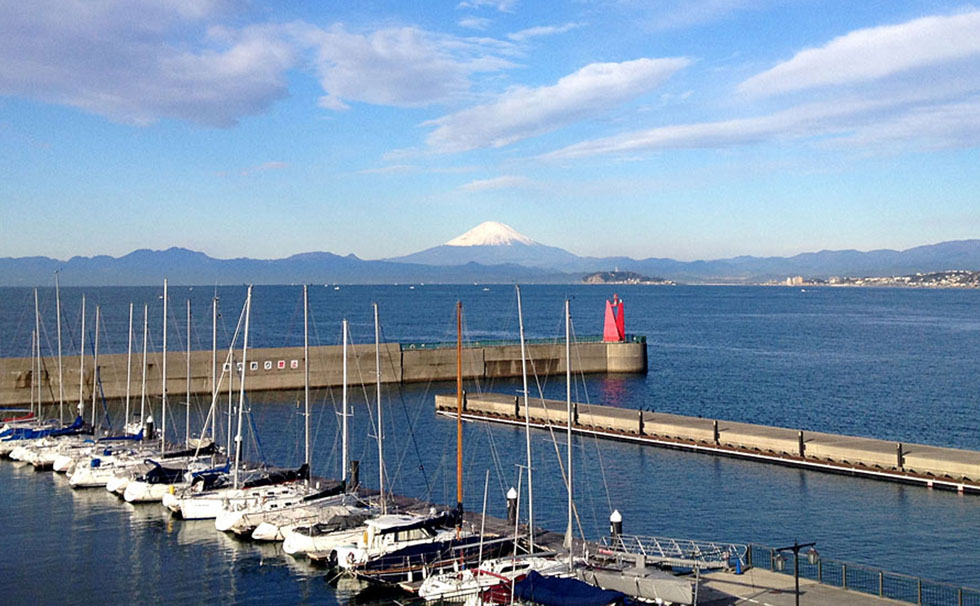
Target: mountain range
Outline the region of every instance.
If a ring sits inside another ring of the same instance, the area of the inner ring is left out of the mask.
[[[378,260],[363,260],[354,255],[341,256],[326,252],[311,252],[273,260],[243,258],[217,259],[202,253],[180,248],[157,251],[142,249],[117,258],[108,256],[74,257],[66,261],[43,257],[0,258],[0,286],[33,286],[47,283],[56,270],[64,286],[157,285],[166,277],[174,284],[199,285],[248,283],[265,284],[315,283],[373,284],[412,283],[568,283],[579,282],[585,273],[618,269],[685,283],[751,284],[798,275],[808,278],[827,278],[833,276],[892,276],[957,269],[980,270],[980,239],[960,240],[916,247],[902,251],[888,250],[861,251],[850,250],[804,253],[789,257],[761,257],[747,256],[705,261],[680,261],[668,258],[582,257],[560,248],[541,244],[499,222],[486,222],[444,244],[401,257]]]

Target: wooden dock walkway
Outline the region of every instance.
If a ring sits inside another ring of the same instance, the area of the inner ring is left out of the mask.
[[[822,471],[980,494],[980,452],[752,424],[606,406],[575,403],[573,407],[573,433],[713,454]],[[491,394],[467,394],[464,403],[464,419],[524,425],[523,400],[515,395]],[[531,426],[564,430],[567,423],[567,407],[564,401],[535,398],[528,403]],[[456,399],[454,395],[435,395],[436,413],[456,415]]]

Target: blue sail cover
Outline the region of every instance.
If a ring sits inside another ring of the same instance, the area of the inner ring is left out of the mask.
[[[615,591],[603,590],[576,579],[568,578],[545,577],[532,570],[525,578],[515,584],[514,589],[514,594],[516,598],[548,606],[604,606],[610,604],[618,604],[623,602],[625,594]]]

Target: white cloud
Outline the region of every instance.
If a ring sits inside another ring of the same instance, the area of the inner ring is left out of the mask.
[[[921,149],[980,147],[980,127],[976,121],[980,94],[980,12],[950,17],[927,17],[899,25],[857,30],[834,40],[820,48],[799,52],[793,59],[741,83],[739,90],[761,96],[806,89],[808,102],[760,116],[687,124],[670,125],[577,143],[541,156],[552,159],[580,158],[606,154],[633,154],[666,149],[717,148],[789,139],[825,137],[824,145],[860,147],[890,152],[898,148]]]
[[[147,0],[109,0],[97,3],[86,3],[39,0],[28,3],[0,0],[0,94],[16,95],[75,107],[122,122],[146,125],[162,118],[174,118],[217,127],[231,126],[243,117],[260,113],[287,94],[284,74],[294,61],[293,51],[274,29],[259,26],[240,29],[210,28],[203,37],[200,32],[208,20],[221,17],[231,2],[177,0],[162,2]]]
[[[545,159],[572,159],[608,154],[624,154],[672,149],[721,148],[773,141],[814,137],[831,137],[835,145],[874,146],[902,144],[929,148],[972,147],[980,145],[980,122],[972,122],[980,113],[980,97],[964,102],[949,102],[925,92],[917,96],[898,98],[860,99],[825,101],[797,106],[765,116],[670,126],[625,133],[609,137],[581,142],[541,156]]]
[[[531,183],[529,179],[523,176],[507,175],[499,177],[481,180],[475,180],[460,186],[459,190],[471,192],[506,189],[511,189],[525,187]]]
[[[519,42],[527,40],[531,38],[540,37],[564,33],[582,26],[577,23],[565,23],[565,24],[554,26],[540,26],[529,28],[512,33],[507,36],[510,39]]]
[[[459,26],[470,29],[481,30],[485,30],[491,25],[491,20],[487,18],[470,17],[461,19],[458,23]]]
[[[496,100],[436,119],[424,125],[436,127],[427,138],[427,144],[435,151],[445,153],[492,147],[501,147],[520,140],[550,132],[564,126],[599,114],[608,109],[638,96],[660,85],[676,72],[691,63],[687,58],[668,58],[664,59],[641,59],[619,63],[593,63],[561,79],[554,85],[535,88],[515,87],[500,95]]]
[[[980,11],[952,16],[931,16],[900,24],[857,30],[835,39],[821,47],[800,51],[793,58],[748,79],[739,85],[740,92],[757,96],[771,95],[819,87],[871,81],[903,72],[951,62],[980,55]]]
[[[347,101],[402,107],[421,107],[448,100],[468,91],[470,87],[469,76],[477,72],[495,71],[511,67],[511,63],[494,53],[500,46],[481,39],[458,38],[436,34],[413,27],[384,29],[364,34],[349,32],[339,25],[327,30],[305,27],[295,29],[299,38],[316,49],[315,67],[326,95],[320,99],[320,105],[328,109],[343,110],[348,108]]]
[[[980,145],[980,98],[974,98],[965,101],[931,105],[915,108],[907,112],[856,129],[853,134],[836,140],[837,144],[861,147],[907,148],[913,146],[917,149],[938,149],[975,147]]]

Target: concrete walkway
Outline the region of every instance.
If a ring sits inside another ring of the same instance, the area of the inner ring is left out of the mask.
[[[698,603],[702,606],[755,605],[760,606],[795,606],[794,581],[793,576],[761,569],[753,568],[741,575],[724,572],[707,573],[703,577],[702,590]],[[801,606],[889,606],[908,605],[904,602],[881,598],[818,583],[814,581],[800,578],[800,598],[799,602]]]

